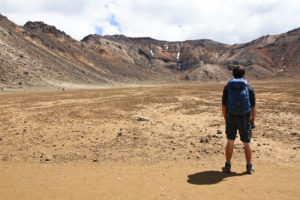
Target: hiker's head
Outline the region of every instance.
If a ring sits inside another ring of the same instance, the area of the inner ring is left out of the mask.
[[[233,68],[233,72],[232,70],[234,78],[243,78],[245,74],[245,70],[244,67],[240,66],[236,66]]]

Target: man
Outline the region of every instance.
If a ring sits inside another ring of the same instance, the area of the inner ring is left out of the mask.
[[[226,173],[231,173],[231,160],[233,152],[234,142],[237,134],[237,130],[239,131],[240,139],[243,142],[245,155],[247,164],[246,165],[247,174],[251,174],[255,171],[251,161],[252,157],[252,151],[250,146],[250,142],[252,135],[252,130],[255,126],[254,124],[256,112],[255,106],[256,104],[255,93],[253,87],[249,85],[245,79],[243,79],[245,74],[245,70],[242,66],[238,66],[233,68],[233,73],[234,79],[230,80],[226,86],[224,87],[222,99],[222,111],[226,124],[226,128],[227,144],[225,150],[226,160],[225,165],[221,170]]]

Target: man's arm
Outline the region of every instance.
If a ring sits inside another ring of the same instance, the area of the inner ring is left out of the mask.
[[[222,111],[225,122],[226,120],[226,114],[227,116],[226,109],[226,105],[222,105]]]
[[[250,102],[252,110],[252,124],[254,124],[256,115],[256,106],[255,108],[256,104],[256,99],[254,89],[250,84],[248,88],[249,90]]]
[[[252,124],[254,124],[255,120],[256,112],[256,108],[254,105],[252,108],[252,122],[251,120]]]
[[[226,122],[226,118],[227,110],[226,111],[227,105],[226,107],[227,103],[227,99],[228,95],[227,85],[226,85],[223,90],[222,101],[222,111],[224,119]]]

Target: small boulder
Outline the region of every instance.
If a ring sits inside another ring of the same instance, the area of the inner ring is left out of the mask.
[[[139,116],[138,119],[138,121],[149,121],[151,119],[147,116]]]
[[[209,139],[204,137],[201,137],[201,138],[200,142],[203,143],[208,143],[209,141]]]
[[[217,134],[222,134],[222,130],[217,130]]]
[[[117,136],[120,137],[122,136],[122,132],[121,131],[117,133]]]
[[[209,151],[207,149],[203,149],[203,153],[208,154],[209,154]]]

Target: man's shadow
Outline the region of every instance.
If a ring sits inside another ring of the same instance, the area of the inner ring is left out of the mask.
[[[218,171],[205,171],[203,172],[196,173],[194,174],[188,175],[188,179],[187,182],[191,184],[202,185],[209,185],[218,183],[222,181],[226,178],[228,177],[241,176],[246,175],[246,172],[240,173],[233,172],[229,173],[225,173]]]

